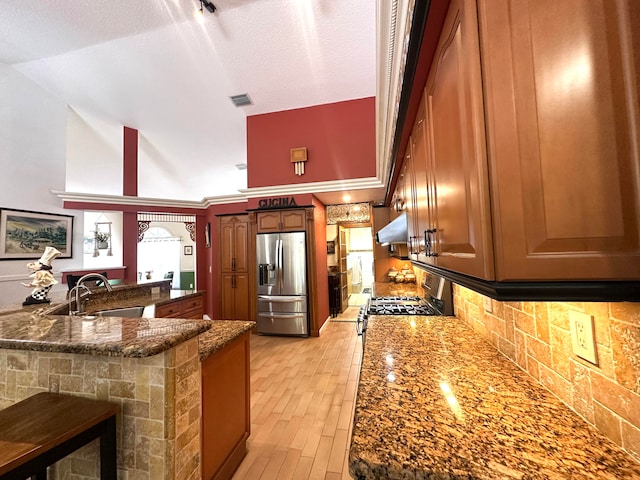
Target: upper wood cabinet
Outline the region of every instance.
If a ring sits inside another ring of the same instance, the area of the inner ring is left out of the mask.
[[[640,263],[640,39],[633,27],[640,24],[640,7],[635,0],[622,0],[612,3],[582,0],[504,0],[452,0],[427,78],[423,98],[413,128],[405,164],[413,177],[414,229],[425,233],[425,249],[419,249],[412,259],[480,279],[504,282],[598,280],[639,280]],[[406,178],[397,187],[406,191]]]
[[[280,210],[257,212],[256,216],[257,222],[257,229],[258,233],[282,232],[291,231],[304,231],[306,228],[306,213],[304,209],[298,209],[296,210]]]
[[[420,158],[420,183],[424,184],[420,209],[427,210],[419,217],[427,222],[426,235],[430,248],[426,258],[441,267],[488,280],[494,279],[489,195],[482,88],[476,7],[475,0],[452,0],[428,77],[424,94],[425,128],[414,127],[414,157]],[[431,206],[427,204],[427,175],[431,184]]]
[[[482,46],[488,140],[490,156],[494,229],[496,233],[496,268],[498,280],[545,279],[640,279],[640,99],[640,36],[636,33],[640,20],[640,6],[636,0],[622,0],[615,2],[576,0],[516,0],[506,1],[480,0],[479,4],[480,32]]]

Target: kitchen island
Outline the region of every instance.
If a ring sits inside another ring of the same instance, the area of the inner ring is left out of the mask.
[[[166,318],[132,318],[54,315],[46,313],[41,309],[6,310],[0,314],[0,409],[40,392],[50,391],[110,401],[120,405],[121,410],[117,417],[117,446],[119,474],[127,478],[162,479],[201,478],[201,467],[202,379],[201,360],[209,361],[224,353],[238,339],[247,337],[254,322],[213,321]],[[100,478],[95,441],[50,468],[51,478]]]
[[[465,324],[454,317],[402,316],[370,316],[369,320],[357,396],[349,462],[350,474],[357,479],[420,479],[427,478],[528,479],[561,478],[601,479],[640,479],[640,465],[627,453],[604,437],[551,394],[535,383]]]

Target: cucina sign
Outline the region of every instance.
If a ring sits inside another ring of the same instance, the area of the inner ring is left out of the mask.
[[[296,207],[297,205],[294,197],[279,197],[275,198],[271,198],[263,199],[259,200],[258,204],[258,208],[261,209],[286,208],[284,207]]]

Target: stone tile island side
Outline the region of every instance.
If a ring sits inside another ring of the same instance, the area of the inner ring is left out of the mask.
[[[49,391],[105,400],[121,405],[121,410],[117,417],[117,449],[119,478],[140,479],[196,479],[201,477],[201,448],[202,388],[201,362],[216,354],[252,328],[253,322],[190,320],[167,318],[76,317],[46,313],[62,306],[53,305],[46,309],[0,310],[0,409],[40,392]],[[99,478],[97,442],[93,442],[51,467],[48,474],[54,479],[79,478]],[[130,288],[122,288],[113,305],[100,299],[93,310],[138,304],[149,299],[148,292],[132,292]],[[181,298],[180,294],[164,291],[152,300],[160,304],[170,299]]]

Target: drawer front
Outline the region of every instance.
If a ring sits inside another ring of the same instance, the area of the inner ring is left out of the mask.
[[[176,301],[164,305],[156,306],[155,314],[156,318],[160,318],[171,317],[179,318],[183,311],[183,301]]]
[[[203,307],[203,297],[201,296],[196,296],[198,297],[189,298],[182,301],[183,305],[183,309],[186,311],[197,309],[202,309]]]

